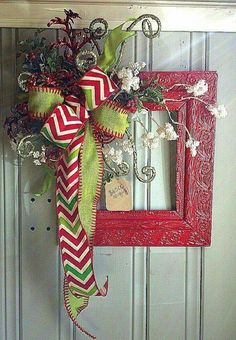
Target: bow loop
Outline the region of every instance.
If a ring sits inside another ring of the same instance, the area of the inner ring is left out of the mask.
[[[123,138],[125,132],[128,127],[128,115],[127,110],[119,105],[118,103],[107,100],[104,104],[100,105],[97,109],[94,110],[94,113],[91,118],[92,122],[96,129],[101,131],[105,133],[106,135],[117,138]]]
[[[88,110],[93,110],[100,106],[106,99],[110,97],[112,93],[118,89],[115,83],[97,66],[95,66],[87,72],[85,74],[78,82],[78,86],[80,86],[83,91],[85,95],[85,108]]]
[[[78,117],[72,108],[64,104],[57,106],[47,120],[44,126],[41,131],[44,136],[53,143],[62,148],[67,148],[75,137],[80,134],[84,133],[84,125]]]
[[[89,114],[88,112],[83,105],[82,106],[79,100],[76,96],[72,95],[68,95],[65,99],[65,103],[69,105],[74,111],[82,123],[85,123],[88,118],[89,118]]]

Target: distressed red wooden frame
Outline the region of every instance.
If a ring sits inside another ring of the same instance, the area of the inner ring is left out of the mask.
[[[178,132],[179,138],[177,142],[176,171],[176,210],[164,210],[116,212],[104,211],[99,211],[97,219],[97,228],[95,238],[95,246],[209,246],[211,241],[212,199],[213,173],[214,149],[215,121],[213,117],[205,108],[203,104],[196,101],[188,100],[185,101],[168,104],[169,110],[178,112],[178,122],[184,122],[196,140],[200,140],[200,145],[198,149],[198,153],[196,157],[191,157],[189,150],[185,148],[186,135],[183,127],[178,126]],[[216,99],[217,76],[216,72],[142,72],[142,78],[154,78],[158,79],[158,83],[168,88],[175,84],[193,84],[204,78],[208,85],[209,90],[203,98],[213,104]],[[178,87],[168,93],[168,97],[178,99],[187,95]],[[153,110],[164,110],[160,107],[149,103],[146,105]]]

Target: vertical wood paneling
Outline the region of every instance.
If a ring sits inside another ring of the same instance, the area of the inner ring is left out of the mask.
[[[54,214],[52,214],[53,205],[47,201],[48,197],[37,198],[35,202],[31,202],[32,194],[28,193],[28,186],[26,182],[31,180],[29,172],[23,173],[28,170],[25,164],[22,176],[22,184],[24,200],[22,230],[22,295],[23,317],[23,339],[31,339],[40,340],[42,336],[42,328],[44,331],[45,337],[58,339],[58,329],[59,325],[58,321],[59,300],[58,277],[58,255],[56,237],[56,224]],[[32,175],[37,178],[36,170]]]
[[[34,166],[32,167],[31,162],[26,161],[22,163],[21,178],[21,196],[23,201],[22,208],[22,229],[21,233],[22,247],[22,275],[21,280],[22,292],[22,315],[23,339],[30,339],[41,340],[43,331],[44,337],[50,339],[59,338],[59,308],[58,265],[57,229],[56,224],[54,193],[50,193],[40,198],[35,197],[32,193],[37,192],[40,188],[43,177],[40,169]],[[24,30],[19,30],[19,41],[33,36],[35,29],[26,29]],[[55,31],[47,30],[42,34],[50,40],[55,39]],[[33,197],[34,201],[30,201]]]
[[[13,152],[10,148],[9,143],[3,139],[3,143],[4,157],[2,161],[3,181],[4,181],[3,190],[4,194],[3,209],[3,216],[4,222],[2,235],[4,240],[3,251],[3,258],[2,258],[4,270],[4,294],[5,316],[4,314],[5,324],[3,330],[7,339],[18,339],[20,323],[18,311],[19,305],[19,222],[20,211],[19,206],[17,181],[18,183],[18,166]],[[15,57],[15,30],[11,29],[2,29],[1,42],[2,74],[2,105],[1,114],[3,119],[6,114],[14,102],[15,98]]]
[[[200,294],[201,266],[201,249],[197,248],[186,248],[186,255],[185,266],[186,266],[185,273],[185,339],[187,340],[196,339],[200,339],[200,308],[201,298]]]
[[[153,40],[153,52],[152,69],[162,71],[174,71],[189,70],[190,48],[190,34],[187,32],[181,32],[177,33],[173,32],[162,32],[159,38]]]
[[[150,248],[150,257],[149,261],[150,271],[150,291],[149,296],[150,300],[149,325],[149,335],[147,340],[166,339],[164,340],[184,339],[185,335],[185,276],[186,252],[184,248],[177,249],[171,248],[161,249],[163,248]],[[152,68],[155,70],[168,70],[172,71],[189,69],[190,51],[190,37],[189,33],[173,33],[163,33],[159,39],[153,41],[153,53]],[[161,182],[163,182],[163,176],[165,176],[164,186],[159,186],[160,193],[151,192],[150,208],[155,209],[160,208],[165,209],[169,208],[170,200],[166,199],[168,194],[166,186],[169,180],[168,175],[168,163],[165,155],[168,154],[168,149],[164,144],[162,151],[164,159],[161,160],[161,154],[151,157],[160,163],[163,170],[159,173],[162,174]],[[158,182],[158,173],[156,180]],[[164,118],[158,117],[159,120]]]
[[[5,337],[5,288],[6,284],[5,279],[5,189],[5,179],[4,156],[4,147],[5,142],[3,129],[4,115],[2,114],[0,118],[0,167],[0,221],[1,225],[0,240],[0,260],[1,258],[0,265],[0,308],[1,306],[0,313],[0,335],[3,340]],[[3,57],[2,53],[3,49],[3,33],[1,28],[0,31],[0,107],[2,111],[3,105]]]
[[[146,266],[146,259],[147,249],[144,247],[134,247],[133,250],[133,336],[132,340],[141,340],[145,339],[146,333],[147,306],[146,301],[146,281],[147,277]],[[147,205],[145,198],[146,197],[147,185],[138,181],[134,176],[133,182],[134,210],[146,209]],[[138,32],[136,39],[135,61],[144,61],[148,66],[149,60],[149,54],[148,41],[141,32]],[[142,133],[142,129],[140,125],[136,124],[133,132],[138,154],[138,168],[140,173],[143,166],[147,164],[147,151],[143,147],[140,138]],[[143,114],[140,118],[145,125],[147,124],[147,116]]]
[[[209,68],[213,70],[217,70],[219,76],[218,89],[218,101],[225,104],[229,113],[226,120],[217,121],[216,136],[216,151],[215,162],[213,206],[213,239],[212,246],[205,249],[205,280],[204,288],[205,292],[204,301],[204,339],[214,340],[229,339],[236,339],[236,326],[235,322],[236,308],[235,298],[236,276],[236,268],[235,264],[236,252],[235,242],[236,236],[235,220],[236,178],[235,141],[236,121],[235,117],[236,111],[236,33],[215,33],[209,35]]]
[[[160,339],[171,340],[175,339],[182,340],[185,336],[185,257],[185,252],[184,248],[160,248],[157,250],[151,247],[150,258],[150,282],[150,296],[151,300],[150,307],[151,310],[150,315],[150,340]]]
[[[95,249],[94,255],[96,276],[99,284],[103,284],[107,274],[109,278],[109,290],[106,298],[98,298],[94,297],[90,299],[89,307],[85,311],[81,313],[80,321],[82,326],[89,330],[96,335],[98,340],[108,340],[112,339],[117,340],[123,339],[132,340],[132,253],[130,248],[112,248],[100,247]],[[84,340],[88,338],[84,336],[79,332],[77,332],[76,340]]]
[[[75,336],[75,330],[73,326],[73,324],[68,317],[66,310],[64,307],[63,285],[64,279],[64,269],[61,262],[61,257],[60,250],[58,247],[58,287],[59,291],[58,295],[59,299],[59,306],[58,310],[59,316],[59,335],[58,340],[74,340]]]
[[[193,70],[198,71],[203,70],[205,69],[206,45],[205,43],[206,39],[206,33],[201,33],[191,32],[190,35],[190,69]]]
[[[76,340],[88,339],[73,327],[64,310],[62,291],[63,275],[57,241],[53,191],[44,197],[31,201],[32,193],[40,182],[39,169],[24,162],[22,168],[18,167],[14,154],[10,149],[7,141],[1,136],[0,155],[0,178],[1,188],[0,219],[2,227],[0,238],[0,300],[1,304],[0,327],[0,338],[5,340],[39,340],[43,339]],[[109,292],[106,298],[91,298],[88,309],[82,313],[80,318],[81,324],[96,335],[98,340],[197,340],[201,337],[199,328],[201,311],[200,300],[204,282],[200,285],[201,249],[169,248],[110,248],[102,247],[94,249],[95,267],[99,284],[103,284],[107,273],[109,277]],[[234,95],[235,73],[235,34],[215,34],[210,37],[210,62],[207,66],[206,34],[202,33],[167,33],[163,32],[160,39],[153,40],[153,47],[140,33],[128,43],[122,62],[125,66],[130,60],[144,61],[155,70],[199,70],[208,67],[219,71],[221,82],[219,96],[221,101],[229,103],[229,110],[234,110],[235,104]],[[235,251],[231,234],[232,224],[225,230],[223,243],[219,225],[224,223],[221,209],[214,211],[214,229],[216,234],[215,247],[206,250],[205,291],[203,339],[220,340],[224,338],[233,339],[236,332],[233,318],[235,307],[232,300],[236,278],[235,272],[230,276],[233,264],[231,260]],[[15,30],[1,29],[1,48],[0,58],[1,68],[1,120],[14,101],[15,91]],[[156,193],[149,186],[133,181],[134,209],[167,207],[169,203],[167,186],[160,186]],[[219,136],[233,136],[235,128],[233,121],[229,124],[219,123],[217,146],[223,159],[217,158],[216,177],[219,189],[223,184],[224,175],[220,169],[220,163],[229,164],[226,170],[229,178],[233,177],[232,168],[228,162],[233,156],[234,150],[229,148],[225,139]],[[165,145],[152,158],[152,162],[156,162],[159,173],[155,181],[157,185],[162,175],[168,181],[167,156],[168,151]],[[225,197],[231,216],[225,216],[230,220],[233,215],[233,203],[230,199],[234,193],[232,183],[226,180],[225,187]],[[214,261],[215,251],[224,243],[230,244],[224,260]],[[139,169],[149,160],[148,154],[143,149],[138,141]],[[33,35],[34,30],[19,30],[19,39]],[[221,194],[215,189],[215,206],[219,208]],[[222,299],[218,299],[218,292],[214,285],[221,287]],[[45,32],[50,38],[55,37],[55,32]],[[137,141],[140,136],[139,127],[135,132]],[[223,304],[225,318],[222,320],[221,308]],[[211,307],[216,306],[213,314]],[[159,115],[159,119],[163,120],[163,115]],[[147,122],[145,115],[142,121]],[[227,149],[227,155],[222,149]]]
[[[201,297],[202,291],[202,275],[201,270],[202,266],[203,256],[201,249],[197,248],[186,248],[186,260],[185,283],[185,339],[200,339],[201,330],[201,326],[202,296]],[[199,33],[192,32],[190,35],[190,64],[189,66],[190,70],[204,70],[206,66],[206,33]]]

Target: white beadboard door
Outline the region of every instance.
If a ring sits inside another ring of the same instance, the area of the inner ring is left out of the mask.
[[[94,251],[96,272],[99,284],[103,282],[106,275],[109,274],[109,292],[106,298],[91,298],[88,308],[82,313],[79,319],[85,328],[96,334],[98,340],[236,340],[236,334],[231,326],[229,333],[223,337],[213,332],[214,325],[210,312],[204,302],[204,291],[209,288],[209,279],[203,275],[208,272],[205,267],[205,251],[200,248],[144,248],[98,247]],[[83,340],[87,338],[76,330],[68,319],[63,306],[62,285],[63,275],[57,241],[56,221],[53,191],[40,198],[34,197],[30,192],[37,184],[40,170],[25,161],[22,165],[11,150],[6,137],[1,128],[0,161],[0,172],[1,194],[0,209],[1,227],[0,236],[0,300],[1,304],[0,323],[0,339],[9,340]],[[228,79],[231,85],[236,83],[236,72],[230,73],[229,63],[236,58],[236,35],[227,33],[217,34],[186,32],[162,32],[161,37],[150,42],[140,33],[128,42],[122,63],[134,60],[145,61],[149,70],[165,71],[219,69],[221,77],[220,96],[223,100],[227,92],[227,101],[234,100],[233,90],[229,88]],[[1,123],[14,100],[17,68],[15,57],[15,47],[17,41],[33,35],[34,29],[0,29],[1,101]],[[134,180],[134,209],[145,208],[149,209],[164,208],[169,204],[163,198],[161,187],[157,204],[148,187]],[[217,52],[223,44],[228,56],[222,55],[218,59]],[[45,35],[56,38],[57,32],[48,30]],[[163,171],[168,171],[168,164],[161,163]],[[139,162],[144,162],[147,155],[143,154]],[[218,183],[222,186],[219,176],[218,170]],[[212,324],[208,329],[208,319]],[[231,103],[230,109],[236,111]],[[227,71],[227,80],[223,75]],[[233,65],[235,71],[235,61]]]

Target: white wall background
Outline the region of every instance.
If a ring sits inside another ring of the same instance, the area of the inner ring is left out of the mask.
[[[213,217],[213,233],[212,246],[206,249],[194,248],[95,248],[95,266],[101,283],[108,272],[110,282],[108,298],[92,298],[88,308],[81,316],[84,325],[96,335],[98,340],[236,340],[236,268],[235,264],[236,250],[235,200],[236,164],[235,150],[236,146],[235,132],[236,128],[236,33],[226,33],[162,32],[160,39],[156,39],[151,46],[140,34],[130,42],[124,60],[136,59],[146,61],[150,69],[167,71],[184,70],[217,70],[219,75],[219,101],[227,104],[229,116],[226,120],[217,122]],[[0,339],[9,340],[81,340],[86,338],[70,324],[63,307],[62,286],[62,276],[59,253],[56,238],[55,212],[53,202],[48,202],[49,195],[31,202],[32,195],[29,191],[29,181],[37,182],[36,169],[26,164],[21,167],[9,147],[8,142],[1,129],[0,160],[0,182],[1,188],[0,215],[1,221],[0,228]],[[16,64],[15,59],[15,47],[16,41],[26,36],[32,36],[34,30],[1,29],[0,36],[1,88],[0,92],[1,116],[2,120],[14,101]],[[147,205],[145,189],[137,184],[136,188],[135,203],[136,208]],[[156,208],[150,200],[150,208]],[[56,32],[49,32],[50,36]]]

